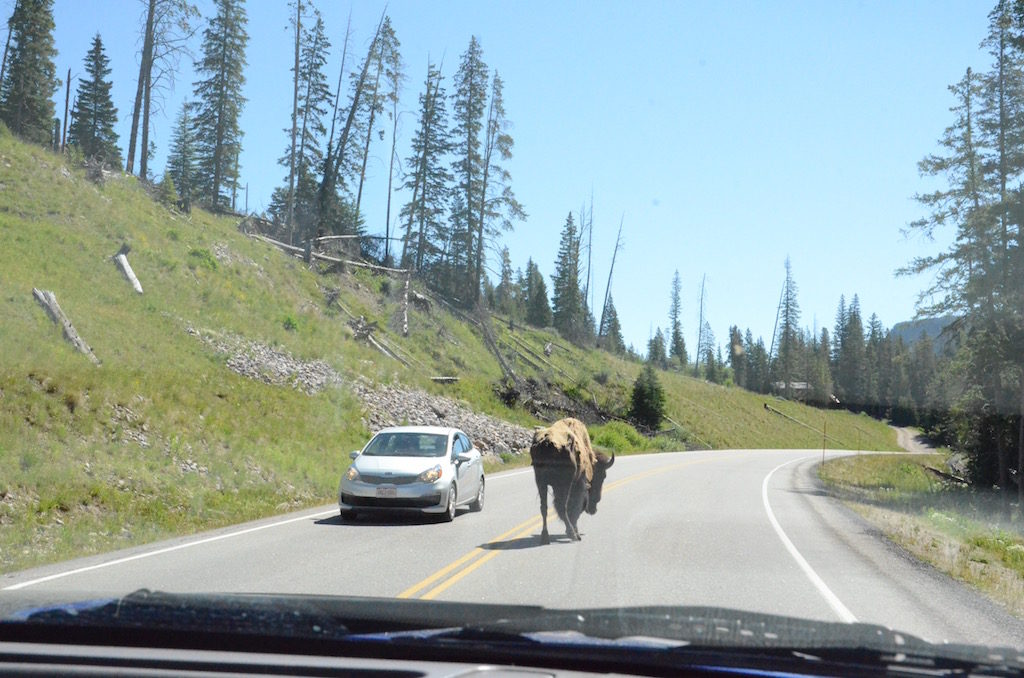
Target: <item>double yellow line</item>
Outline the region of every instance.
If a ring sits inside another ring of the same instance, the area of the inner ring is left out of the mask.
[[[466,576],[497,556],[502,551],[497,548],[488,550],[484,547],[477,547],[461,557],[409,588],[398,594],[397,598],[411,598],[416,597],[426,600],[433,599]],[[700,460],[694,460],[635,474],[605,486],[604,491],[606,493],[632,482],[684,467],[711,461],[715,458],[708,458]],[[530,536],[541,525],[541,518],[538,514],[490,540],[485,546],[495,547],[503,540],[510,537],[514,539]],[[554,510],[549,510],[548,521],[555,520]],[[427,589],[442,579],[441,583]]]

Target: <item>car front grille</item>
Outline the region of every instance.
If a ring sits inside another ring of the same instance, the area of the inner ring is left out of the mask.
[[[369,484],[386,484],[403,485],[417,482],[419,476],[392,476],[365,474],[360,474],[360,480]]]
[[[417,498],[396,498],[364,497],[343,493],[341,499],[344,504],[355,507],[388,508],[425,508],[438,505],[441,499],[440,493]]]

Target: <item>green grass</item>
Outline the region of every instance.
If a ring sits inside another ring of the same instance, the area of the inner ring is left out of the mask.
[[[947,472],[947,454],[926,455],[862,455],[831,460],[819,467],[819,475],[833,494],[845,500],[859,513],[882,530],[887,537],[919,558],[952,576],[971,584],[1006,606],[1012,612],[1024,618],[1024,536],[1019,519],[1014,521],[1002,500],[990,492],[970,489],[942,479],[925,468],[930,467]]]
[[[133,177],[116,176],[99,186],[49,152],[17,142],[0,125],[0,347],[0,571],[9,571],[333,501],[339,474],[367,436],[361,404],[343,384],[312,395],[243,378],[227,368],[227,358],[189,331],[258,342],[305,360],[324,360],[347,381],[362,377],[443,394],[483,412],[530,427],[542,423],[522,408],[509,409],[494,392],[503,372],[475,329],[436,304],[428,311],[409,306],[409,337],[402,336],[401,283],[359,268],[341,273],[318,270],[238,232],[236,221],[196,210],[191,216],[173,212],[150,198]],[[819,447],[821,436],[763,409],[764,397],[670,373],[660,373],[674,430],[649,440],[617,421],[591,429],[596,445],[617,452],[714,447]],[[499,319],[492,323],[500,348],[519,376],[623,416],[639,365],[600,352],[579,350],[548,331],[509,327]],[[772,405],[817,428],[827,418],[828,431],[848,447],[895,448],[893,431],[867,418],[774,401]],[[71,349],[31,295],[32,287],[50,290],[103,365],[96,367]],[[398,348],[412,366],[407,368],[352,337],[348,313],[378,324],[377,336]],[[135,294],[110,259],[123,245],[146,293]],[[523,344],[542,357],[548,341],[557,346],[543,362],[529,357]],[[457,384],[438,384],[431,376],[458,376]],[[338,290],[338,304],[327,305],[327,290]],[[514,455],[501,468],[524,463]]]

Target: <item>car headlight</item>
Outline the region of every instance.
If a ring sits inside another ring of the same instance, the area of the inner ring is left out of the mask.
[[[432,483],[441,478],[443,473],[442,467],[439,465],[435,465],[435,466],[421,473],[418,477],[419,481],[428,483]]]
[[[348,481],[354,481],[359,479],[359,474],[354,466],[350,466],[344,476]]]

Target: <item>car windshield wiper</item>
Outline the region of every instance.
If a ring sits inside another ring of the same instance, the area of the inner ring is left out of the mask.
[[[346,641],[424,644],[484,643],[509,647],[606,651],[611,652],[629,650],[634,661],[643,656],[658,665],[681,663],[693,667],[767,665],[794,670],[816,664],[847,672],[863,670],[934,675],[970,674],[1024,676],[1024,655],[1010,648],[991,648],[962,644],[936,644],[877,625],[823,622],[716,608],[652,607],[545,612],[529,618],[514,617],[490,622],[443,628],[431,628],[348,635]]]
[[[603,661],[624,670],[629,662],[657,667],[763,667],[807,673],[810,665],[850,674],[859,670],[943,675],[979,672],[991,675],[1024,675],[1024,659],[1019,651],[952,644],[934,644],[881,626],[823,622],[718,608],[696,607],[646,607],[557,610],[521,605],[491,605],[381,599],[283,595],[185,595],[142,591],[118,598],[46,605],[24,609],[0,621],[0,641],[49,634],[63,642],[101,642],[139,645],[220,648],[234,645],[302,652],[341,648],[348,652],[403,651],[413,646],[430,656],[474,656],[480,661],[512,660],[524,654],[550,662]]]

